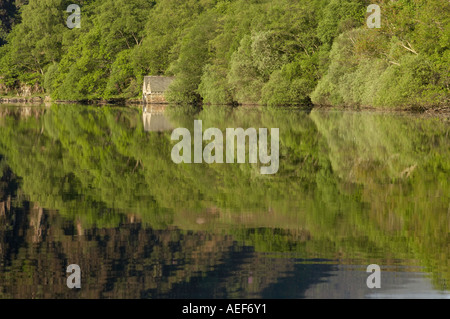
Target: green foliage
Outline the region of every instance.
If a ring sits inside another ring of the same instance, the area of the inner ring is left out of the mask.
[[[6,43],[6,35],[10,32],[12,27],[16,22],[17,17],[18,5],[12,1],[0,1],[0,47]]]
[[[1,62],[3,70],[13,69],[15,71],[5,73],[7,83],[14,83],[16,80],[28,84],[42,84],[44,72],[49,64],[57,61],[61,58],[62,50],[61,42],[64,31],[63,23],[64,19],[63,7],[68,5],[68,1],[58,0],[47,0],[41,1],[33,0],[27,5],[23,6],[21,11],[22,17],[22,22],[16,25],[8,36],[8,43]]]
[[[255,105],[259,101],[262,88],[264,84],[264,80],[262,74],[260,74],[258,68],[254,65],[252,47],[252,39],[249,35],[242,39],[240,47],[232,56],[230,64],[230,72],[228,76],[228,80],[233,91],[233,94],[236,100],[240,103],[249,104],[254,103]]]
[[[354,106],[399,107],[418,106],[422,107],[447,106],[450,96],[448,71],[450,66],[449,53],[450,42],[448,37],[449,17],[442,12],[450,10],[449,3],[443,4],[448,10],[438,10],[437,1],[415,1],[386,2],[382,7],[383,16],[382,28],[378,30],[363,28],[349,31],[340,35],[333,45],[330,55],[330,64],[327,72],[320,82],[311,97],[316,104],[324,104]]]
[[[201,80],[198,90],[199,93],[202,97],[204,103],[215,104],[233,104],[233,97],[231,92],[231,88],[227,80],[227,70],[225,67],[217,65],[208,64],[204,67],[203,74]]]
[[[79,100],[106,98],[134,98],[140,95],[144,75],[175,75],[176,79],[167,95],[168,100],[176,103],[298,105],[318,104],[389,107],[447,105],[449,97],[449,18],[447,14],[450,5],[437,0],[415,0],[381,1],[382,29],[367,29],[365,18],[368,1],[364,0],[251,0],[184,0],[119,0],[82,0],[82,28],[70,30],[65,25],[68,14],[65,10],[70,0],[33,0],[21,7],[21,22],[15,24],[8,35],[14,10],[7,10],[1,24],[10,23],[1,36],[9,42],[0,49],[0,81],[7,89],[17,89],[22,85],[32,85],[56,99]]]
[[[294,105],[298,104],[306,106],[311,104],[309,96],[310,92],[315,88],[315,81],[311,80],[303,76],[310,71],[314,72],[315,71],[307,68],[312,64],[310,59],[296,62],[284,65],[281,70],[272,73],[269,80],[262,89],[262,99],[263,103],[271,106],[280,105]],[[310,64],[303,67],[302,62]],[[314,79],[314,75],[312,73],[310,79]]]
[[[140,88],[137,84],[137,82],[131,61],[131,50],[124,50],[119,53],[111,67],[111,73],[108,80],[105,90],[104,96],[108,98],[109,97],[122,96],[126,98],[131,98],[138,95]]]
[[[213,9],[200,16],[195,23],[189,30],[181,42],[180,50],[178,59],[171,65],[169,72],[177,76],[168,94],[167,99],[172,102],[185,103],[195,103],[201,98],[198,94],[197,89],[200,83],[203,71],[203,66],[208,63],[212,55],[208,46],[208,41],[214,38],[216,27],[216,22],[218,15]]]

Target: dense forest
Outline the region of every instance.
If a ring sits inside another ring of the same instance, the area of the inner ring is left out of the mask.
[[[81,10],[81,28],[68,29],[66,22],[70,14],[65,10],[74,0],[26,0],[20,1],[0,1],[0,84],[3,95],[30,94],[49,96],[55,100],[84,100],[89,99],[136,98],[140,96],[144,75],[175,75],[176,79],[168,94],[169,101],[179,103],[297,105],[313,104],[358,107],[363,106],[388,107],[449,107],[449,75],[450,66],[449,41],[450,29],[449,22],[450,2],[443,0],[380,0],[376,2],[381,8],[381,28],[369,29],[366,23],[369,14],[366,7],[374,1],[362,0],[93,0],[78,0]]]
[[[170,132],[145,132],[141,111],[132,108],[110,107],[99,108],[79,105],[54,105],[50,108],[19,108],[15,106],[1,106],[0,111],[0,157],[0,201],[12,208],[24,206],[22,201],[30,201],[71,221],[81,229],[117,229],[131,220],[156,231],[175,227],[184,231],[204,232],[220,237],[226,234],[253,247],[256,252],[306,252],[322,258],[332,258],[337,254],[343,258],[362,258],[366,261],[402,259],[419,260],[433,276],[434,285],[444,290],[450,278],[448,257],[450,144],[448,137],[448,125],[437,118],[406,115],[396,116],[376,112],[363,114],[359,112],[294,112],[281,108],[237,108],[218,106],[207,106],[201,111],[191,106],[170,107],[166,113],[171,125],[192,128],[194,117],[202,120],[205,126],[222,128],[229,127],[280,127],[280,171],[274,176],[261,176],[257,164],[227,165],[216,164],[178,165],[169,160],[171,147]],[[6,209],[0,218],[0,235],[10,228],[2,228],[1,220],[15,215]],[[0,244],[8,247],[7,240],[0,238]],[[5,222],[4,227],[14,224]]]

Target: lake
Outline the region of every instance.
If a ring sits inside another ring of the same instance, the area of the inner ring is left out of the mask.
[[[202,111],[192,107],[159,106],[133,107],[63,105],[54,104],[50,106],[0,105],[0,298],[389,298],[450,298],[450,124],[447,116],[374,111],[312,110],[278,108],[205,106]],[[260,175],[260,164],[175,164],[171,158],[173,129],[183,127],[193,131],[195,119],[202,120],[203,128],[279,128],[279,171],[272,175]],[[66,284],[69,264],[78,264],[81,270],[81,289],[69,289]],[[373,263],[381,267],[381,288],[369,289],[367,267]]]

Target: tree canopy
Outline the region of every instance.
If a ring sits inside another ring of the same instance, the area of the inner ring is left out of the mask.
[[[378,1],[381,8],[381,28],[369,29],[366,24],[368,0],[138,0],[80,0],[82,25],[80,29],[69,29],[66,25],[68,0],[31,0],[20,7],[19,14],[16,7],[1,2],[0,11],[1,18],[0,35],[4,44],[0,50],[0,81],[12,91],[24,85],[33,86],[36,93],[51,95],[54,99],[73,100],[118,98],[134,98],[140,95],[144,75],[175,75],[177,79],[171,87],[168,97],[171,102],[188,103],[202,102],[210,104],[255,103],[273,105],[316,104],[393,107],[412,105],[430,106],[448,105],[449,95],[449,2],[421,0]]]

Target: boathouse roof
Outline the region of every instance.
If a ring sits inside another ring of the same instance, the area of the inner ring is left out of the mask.
[[[156,76],[145,76],[144,79],[144,94],[160,93],[164,93],[175,78],[176,77]]]

